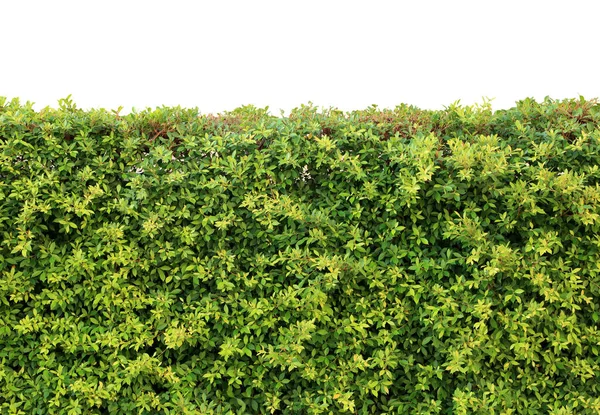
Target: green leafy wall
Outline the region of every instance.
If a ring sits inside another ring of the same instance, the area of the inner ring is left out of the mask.
[[[0,98],[0,413],[13,414],[262,414],[600,414],[600,360],[599,193],[600,105],[586,99],[522,101],[513,109],[493,112],[488,104],[466,107],[455,104],[440,112],[403,105],[391,110],[372,108],[347,113],[302,106],[281,119],[249,105],[214,117],[183,108],[161,108],[124,115],[104,110],[80,111],[68,97],[55,109],[33,110],[31,105]]]

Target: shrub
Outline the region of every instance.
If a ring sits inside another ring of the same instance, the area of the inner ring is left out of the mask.
[[[456,103],[441,112],[401,105],[390,111],[374,108],[346,113],[303,105],[280,119],[250,105],[215,117],[191,109],[161,108],[124,115],[103,110],[82,111],[67,97],[58,108],[35,112],[30,104],[0,99],[0,412],[17,414],[90,413],[240,414],[244,413],[321,414],[354,413],[492,414],[595,413],[600,412],[599,251],[599,104],[584,100],[522,100],[513,109],[493,112],[488,104],[464,108]]]

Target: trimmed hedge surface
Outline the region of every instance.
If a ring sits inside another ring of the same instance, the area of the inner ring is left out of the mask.
[[[343,414],[600,414],[600,232],[600,128],[600,104],[583,98],[560,101],[525,99],[512,109],[492,112],[489,103],[465,108],[455,103],[443,111],[428,111],[405,105],[387,111],[373,107],[348,113],[303,106],[280,118],[249,105],[214,117],[178,107],[142,111],[123,116],[115,111],[78,109],[68,97],[57,108],[34,111],[31,105],[0,98],[0,410],[1,414]]]

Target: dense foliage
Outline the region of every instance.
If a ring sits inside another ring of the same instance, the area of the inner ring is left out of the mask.
[[[493,112],[488,103],[470,107],[454,104],[440,112],[403,105],[391,110],[370,109],[348,113],[303,106],[280,118],[251,106],[214,116],[183,108],[159,108],[122,116],[116,111],[78,109],[68,97],[55,109],[33,110],[32,105],[0,98],[0,410],[4,414],[261,414],[598,414],[600,410],[600,230],[600,104],[584,100],[521,100],[514,109]]]

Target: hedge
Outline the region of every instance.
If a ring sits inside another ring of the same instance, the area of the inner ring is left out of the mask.
[[[0,98],[0,408],[2,414],[600,414],[600,330],[600,188],[600,105],[594,100],[520,100],[513,109],[493,111],[488,102],[470,107],[454,103],[440,112],[407,106],[346,112],[303,105],[286,116],[274,117],[265,109],[247,106],[217,115],[202,115],[195,109],[161,107],[122,115],[117,111],[78,109],[69,97],[59,101],[59,107],[34,111],[32,104]]]

